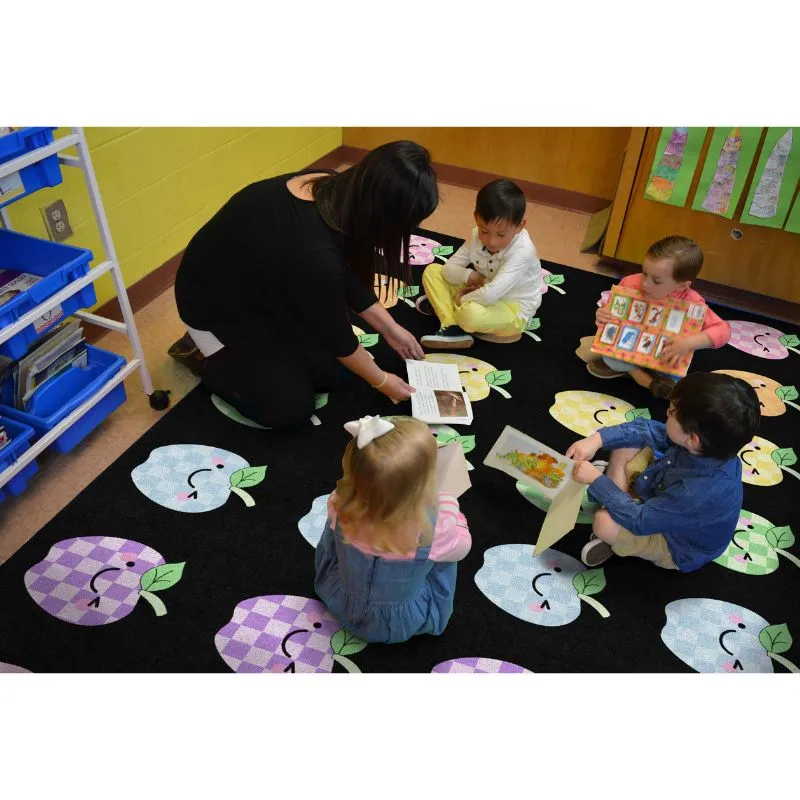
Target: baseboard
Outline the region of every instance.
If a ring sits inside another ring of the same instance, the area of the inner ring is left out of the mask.
[[[164,291],[174,285],[176,273],[184,252],[183,250],[132,285],[127,289],[129,301],[134,312],[144,307]],[[123,319],[118,299],[114,297],[96,309],[92,313],[118,321]],[[94,343],[108,331],[104,328],[85,322],[83,324],[86,340],[90,343]]]
[[[785,300],[709,281],[700,279],[693,281],[692,286],[707,300],[731,309],[758,314],[795,325],[800,325],[800,304]],[[599,263],[616,271],[620,277],[641,272],[642,265],[604,256],[600,258]]]
[[[586,214],[592,214],[611,206],[611,200],[515,178],[452,165],[442,164],[434,162],[433,166],[441,182],[466,188],[477,190],[490,181],[501,178],[510,177],[520,186],[529,202]],[[343,145],[313,164],[312,167],[331,169],[343,163],[355,164],[368,153],[366,149]]]

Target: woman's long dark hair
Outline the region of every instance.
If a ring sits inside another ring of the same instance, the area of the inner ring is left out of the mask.
[[[344,235],[347,266],[371,289],[376,276],[409,283],[411,272],[408,262],[408,245],[411,232],[437,208],[439,196],[436,175],[431,165],[430,154],[425,148],[411,141],[396,141],[379,146],[370,152],[356,165],[338,174],[312,180],[312,193],[319,212],[326,224]]]

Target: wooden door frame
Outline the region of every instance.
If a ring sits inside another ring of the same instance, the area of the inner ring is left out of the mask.
[[[649,129],[645,127],[638,128],[634,127],[631,131],[626,148],[620,175],[612,203],[612,207],[607,230],[605,235],[601,252],[601,256],[615,257],[638,169],[647,133]]]

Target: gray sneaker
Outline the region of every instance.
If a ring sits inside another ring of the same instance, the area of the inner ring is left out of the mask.
[[[474,340],[472,336],[457,325],[452,325],[445,328],[441,328],[434,334],[422,336],[419,341],[423,346],[432,349],[465,349],[470,347],[474,344]]]
[[[581,551],[581,560],[587,567],[597,567],[609,559],[614,553],[610,545],[593,535]]]

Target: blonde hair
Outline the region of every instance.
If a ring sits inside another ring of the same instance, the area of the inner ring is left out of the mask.
[[[339,522],[345,541],[362,543],[378,552],[407,553],[418,546],[421,531],[430,538],[432,529],[428,511],[435,501],[436,485],[436,440],[427,424],[409,417],[391,417],[395,428],[359,449],[355,439],[348,442],[343,459],[343,477],[337,482],[335,504]]]

